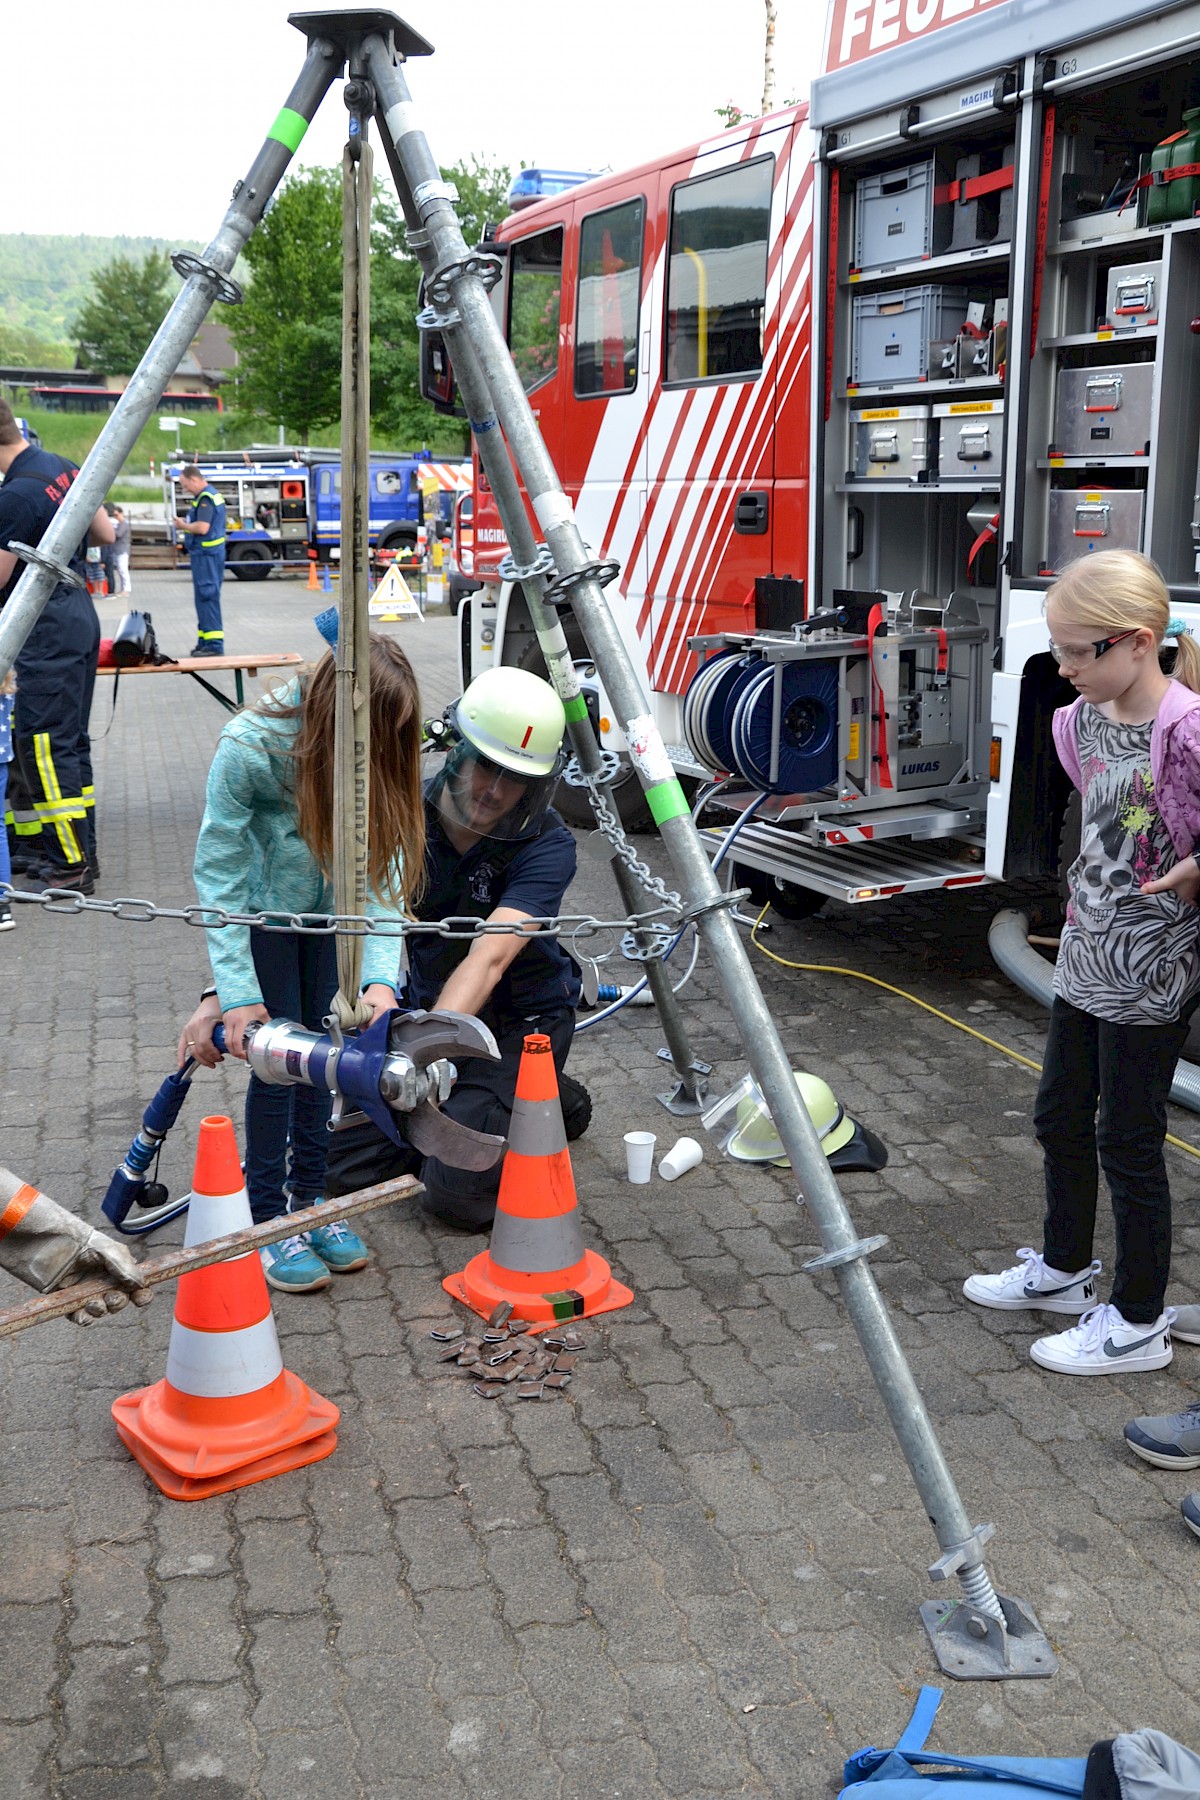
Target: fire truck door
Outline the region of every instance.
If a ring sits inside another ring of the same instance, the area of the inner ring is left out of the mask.
[[[696,668],[686,640],[700,630],[743,629],[752,624],[754,576],[771,571],[774,512],[773,398],[780,284],[778,246],[786,209],[788,129],[763,132],[755,126],[735,131],[689,163],[662,171],[659,201],[666,237],[656,294],[660,306],[658,392],[649,423],[648,582],[640,630],[655,691],[680,694]]]

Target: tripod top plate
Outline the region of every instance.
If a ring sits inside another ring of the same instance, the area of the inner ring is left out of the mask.
[[[402,59],[433,54],[433,46],[396,13],[383,9],[364,8],[349,10],[335,10],[291,13],[287,21],[310,39],[327,38],[337,45],[347,60],[367,35],[379,35],[389,43],[394,53]]]

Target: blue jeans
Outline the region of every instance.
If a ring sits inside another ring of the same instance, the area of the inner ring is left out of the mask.
[[[0,884],[11,884],[12,876],[8,834],[3,822],[6,805],[9,761],[0,761]]]
[[[255,1223],[281,1215],[287,1209],[284,1182],[290,1183],[295,1210],[308,1205],[324,1192],[331,1095],[308,1087],[267,1085],[251,1074],[245,1105],[246,1177],[252,1217]],[[268,1013],[318,1031],[337,987],[335,939],[251,929],[250,937],[256,972]]]

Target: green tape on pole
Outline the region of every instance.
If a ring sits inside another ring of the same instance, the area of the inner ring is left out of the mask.
[[[563,702],[565,715],[568,722],[587,720],[587,706],[584,698],[581,694]]]
[[[646,789],[646,798],[655,822],[660,826],[667,821],[690,813],[690,807],[678,780],[673,778]]]
[[[281,143],[293,153],[297,150],[308,129],[309,121],[297,112],[285,106],[281,110],[276,120],[267,134],[268,138]]]

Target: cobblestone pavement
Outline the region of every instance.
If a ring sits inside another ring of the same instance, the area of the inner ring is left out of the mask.
[[[589,1240],[636,1291],[635,1306],[590,1325],[573,1387],[551,1407],[484,1402],[440,1366],[429,1332],[454,1314],[439,1279],[481,1246],[391,1208],[368,1221],[375,1263],[317,1296],[275,1296],[285,1362],[343,1409],[338,1449],[328,1461],[217,1500],[186,1505],[163,1500],[118,1444],[108,1409],[116,1394],[163,1374],[170,1298],[84,1333],[60,1322],[0,1345],[6,1461],[0,1485],[1,1779],[6,1799],[360,1795],[385,1800],[694,1795],[830,1796],[847,1751],[894,1740],[920,1682],[939,1679],[917,1613],[937,1547],[829,1277],[800,1268],[820,1246],[784,1172],[737,1168],[712,1154],[682,1181],[633,1189],[623,1179],[621,1133],[634,1125],[676,1135],[652,1094],[664,1081],[654,1012],[632,1009],[579,1041],[572,1065],[595,1095],[595,1124],[573,1155]],[[820,1071],[892,1150],[887,1171],[843,1180],[856,1225],[891,1239],[873,1264],[972,1518],[998,1523],[990,1564],[998,1587],[1032,1603],[1063,1661],[1052,1681],[951,1685],[934,1742],[961,1751],[1081,1753],[1094,1739],[1146,1722],[1193,1742],[1200,1627],[1184,1603],[1198,1551],[1176,1510],[1188,1481],[1136,1464],[1119,1439],[1128,1416],[1176,1408],[1193,1393],[1200,1351],[1184,1346],[1164,1373],[1072,1383],[1028,1362],[1029,1320],[967,1308],[958,1288],[973,1266],[1000,1267],[1038,1234],[1039,1170],[1030,1127],[1033,1075],[896,996],[835,975],[792,972],[754,959],[793,1060]],[[178,925],[48,917],[25,907],[0,947],[8,1014],[0,1089],[1,1160],[92,1216],[207,972],[203,937]],[[225,715],[193,682],[165,675],[124,681],[114,720],[106,681],[95,706],[103,893],[185,900],[208,760]],[[902,986],[1025,1055],[1040,1055],[1040,1018],[992,968],[984,939],[990,910],[1013,896],[989,890],[775,924],[769,946],[794,960],[849,965]],[[226,588],[231,648],[317,650],[314,595],[277,583]],[[705,958],[684,997],[696,1053],[716,1063],[715,1087],[744,1069]],[[445,618],[393,627],[415,659],[431,711],[453,694],[454,626]],[[1200,1295],[1196,1164],[1174,1154],[1178,1298]],[[188,1119],[241,1106],[243,1071],[205,1077],[163,1159],[173,1193],[189,1182]],[[186,577],[142,574],[136,585],[167,649],[186,650],[193,632]],[[569,909],[616,910],[607,870],[585,853]],[[0,1277],[0,1305],[24,1293]]]

